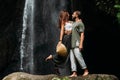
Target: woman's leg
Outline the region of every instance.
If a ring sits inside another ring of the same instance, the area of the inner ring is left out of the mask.
[[[45,60],[48,61],[48,60],[52,60],[53,59],[53,55],[50,54]]]

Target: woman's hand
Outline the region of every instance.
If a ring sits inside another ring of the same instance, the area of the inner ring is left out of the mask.
[[[60,45],[62,42],[63,41],[59,41],[57,45]]]

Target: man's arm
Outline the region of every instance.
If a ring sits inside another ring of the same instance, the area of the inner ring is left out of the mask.
[[[80,50],[83,49],[83,45],[84,37],[84,32],[83,32],[81,33],[80,34],[80,42],[79,46]]]

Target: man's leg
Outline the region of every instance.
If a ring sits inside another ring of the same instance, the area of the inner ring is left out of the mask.
[[[72,75],[69,77],[77,77],[77,71],[76,73],[77,69],[76,63],[74,55],[72,48],[70,51],[70,59],[71,65]]]
[[[84,69],[87,67],[84,60],[82,55],[79,49],[80,48],[74,48],[74,53],[75,57],[83,70]]]
[[[82,53],[81,53],[79,48],[75,48],[74,50],[74,54],[76,58],[82,69],[84,69],[84,73],[83,76],[89,75],[87,74],[89,73],[87,67],[83,58]]]

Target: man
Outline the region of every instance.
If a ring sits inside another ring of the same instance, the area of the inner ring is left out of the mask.
[[[87,67],[83,58],[82,55],[81,51],[83,47],[84,36],[84,32],[85,28],[83,23],[81,19],[78,17],[82,14],[81,13],[80,11],[76,11],[72,14],[72,18],[76,21],[73,23],[72,33],[72,37],[71,42],[72,49],[70,51],[70,57],[71,65],[72,75],[69,77],[77,77],[77,72],[76,59],[83,70],[84,69],[83,77],[84,76],[88,75],[88,72],[89,74]]]

